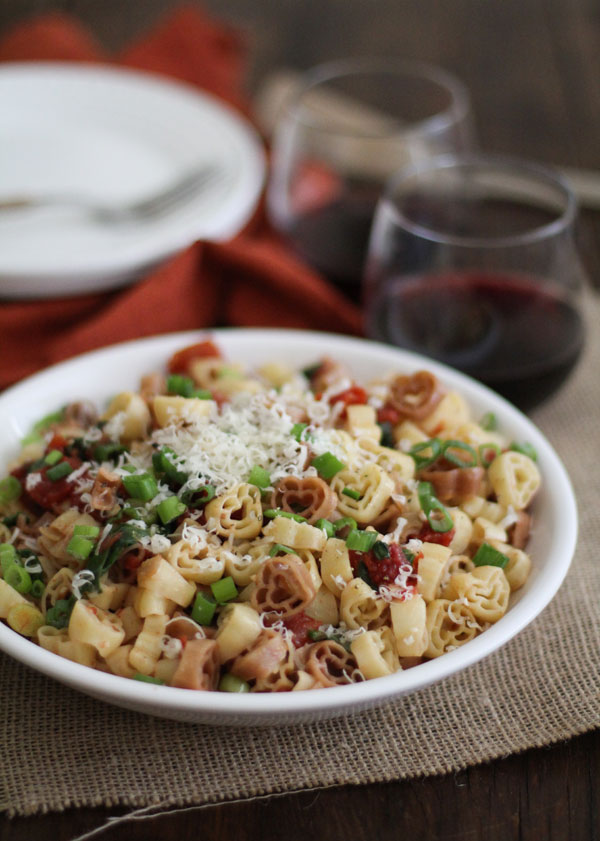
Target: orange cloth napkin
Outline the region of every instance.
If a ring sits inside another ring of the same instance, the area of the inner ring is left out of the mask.
[[[0,389],[47,365],[82,352],[123,340],[173,331],[218,326],[278,326],[360,334],[361,325],[360,309],[297,259],[269,227],[261,205],[246,229],[228,244],[198,243],[172,258],[133,285],[114,291],[71,298],[0,302]],[[52,14],[19,24],[0,40],[0,61],[61,60],[111,62],[159,73],[189,82],[222,98],[248,117],[249,109],[243,90],[246,50],[241,35],[194,7],[181,7],[119,55],[111,59],[80,24],[68,16]]]

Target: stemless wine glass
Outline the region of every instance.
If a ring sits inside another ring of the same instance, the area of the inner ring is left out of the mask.
[[[402,170],[390,183],[376,210],[365,271],[366,332],[371,337],[413,350],[451,365],[489,385],[525,410],[534,407],[559,387],[575,365],[583,344],[584,333],[580,305],[584,273],[574,242],[575,199],[567,183],[551,171],[532,163],[489,156],[447,156]]]
[[[389,176],[401,166],[446,152],[459,152],[471,149],[474,141],[469,97],[462,83],[440,68],[415,62],[370,59],[364,58],[321,65],[307,74],[303,84],[285,108],[274,135],[271,175],[267,196],[267,208],[274,227],[285,234],[297,252],[314,267],[351,295],[359,294],[370,228],[377,201]]]

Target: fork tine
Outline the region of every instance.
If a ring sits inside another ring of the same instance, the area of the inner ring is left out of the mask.
[[[132,214],[144,216],[158,215],[176,206],[192,196],[200,187],[204,187],[220,176],[220,170],[213,163],[187,173],[161,193],[148,199],[144,199],[130,206],[129,210]]]

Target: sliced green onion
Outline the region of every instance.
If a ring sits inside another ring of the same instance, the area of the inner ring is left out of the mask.
[[[67,476],[73,471],[73,467],[66,461],[63,461],[49,468],[46,473],[47,477],[52,481],[57,481]]]
[[[191,618],[200,625],[209,625],[212,621],[216,608],[216,602],[212,594],[200,591],[197,595],[195,599],[191,614]]]
[[[74,526],[73,531],[73,535],[78,535],[86,537],[95,538],[99,536],[100,532],[100,526],[80,524]]]
[[[47,624],[58,629],[66,628],[69,623],[71,613],[76,600],[74,596],[67,599],[61,599],[57,600],[54,606],[47,610],[45,618]]]
[[[0,481],[0,504],[7,503],[17,500],[20,497],[22,489],[21,484],[17,478],[13,476],[8,476]]]
[[[192,396],[196,388],[194,381],[189,377],[179,374],[172,374],[167,379],[166,385],[168,393],[179,395],[188,398]]]
[[[12,544],[4,543],[0,545],[0,564],[3,574],[5,575],[8,568],[14,564],[18,563],[15,547]]]
[[[186,510],[186,505],[176,496],[170,496],[161,501],[156,507],[156,510],[161,521],[165,525],[183,514]]]
[[[355,500],[359,501],[362,497],[359,491],[349,487],[346,487],[342,490],[342,494],[347,496]]]
[[[295,554],[295,550],[280,543],[275,543],[272,547],[269,552],[269,556],[273,557],[278,554]]]
[[[238,595],[238,591],[234,581],[230,575],[210,584],[211,590],[215,599],[218,604],[224,604],[232,600]]]
[[[193,397],[197,399],[209,400],[213,400],[213,395],[209,390],[205,389],[196,389],[193,393]]]
[[[67,552],[77,559],[84,560],[90,555],[94,545],[92,541],[85,537],[77,535],[74,535],[67,545]]]
[[[473,563],[477,566],[496,566],[501,568],[505,568],[509,562],[509,558],[503,553],[493,547],[489,543],[482,543],[473,557]]]
[[[126,451],[126,447],[124,445],[116,443],[102,443],[94,445],[93,452],[94,459],[99,462],[109,461],[114,459]]]
[[[207,503],[214,498],[216,491],[214,485],[205,485],[196,489],[185,491],[182,495],[182,501],[191,507],[196,507]]]
[[[382,541],[377,540],[373,546],[373,549],[372,549],[374,557],[378,560],[382,560],[390,557],[390,553],[388,545]]]
[[[441,455],[448,461],[460,468],[474,467],[477,463],[477,454],[473,447],[466,443],[458,440],[447,440],[442,443]]]
[[[441,450],[441,442],[438,437],[419,442],[411,447],[408,454],[414,459],[416,468],[418,470],[422,469],[432,464],[439,457]]]
[[[37,579],[32,582],[31,595],[35,598],[41,598],[45,590],[45,584],[41,579]]]
[[[133,677],[133,679],[138,681],[145,682],[158,685],[164,685],[165,681],[159,678],[142,674],[143,673],[136,673]]]
[[[30,592],[32,585],[32,580],[30,574],[23,567],[16,563],[14,563],[8,568],[4,574],[4,578],[7,584],[8,584],[19,593],[24,594]]]
[[[44,464],[51,466],[54,465],[62,459],[63,455],[61,451],[57,449],[52,449],[44,458]]]
[[[323,479],[328,480],[332,478],[346,466],[331,452],[326,452],[321,455],[316,457],[311,463],[316,469],[319,474]]]
[[[301,442],[303,439],[303,434],[306,429],[308,425],[307,423],[295,423],[290,430],[290,434],[296,441]]]
[[[315,522],[315,527],[326,532],[327,537],[330,538],[334,536],[336,531],[334,524],[328,520],[323,518],[321,518]]]
[[[340,531],[346,527],[350,527],[350,529],[357,529],[358,525],[355,519],[351,517],[342,517],[334,522],[333,525],[336,533],[340,532]]]
[[[55,423],[61,422],[64,418],[64,409],[60,409],[60,410],[50,413],[44,416],[35,423],[32,429],[33,432],[40,433],[47,429],[50,426]]]
[[[490,442],[479,445],[478,450],[480,463],[486,468],[491,464],[495,457],[501,453],[500,447],[494,443]],[[492,453],[490,457],[490,452]]]
[[[378,424],[381,429],[381,434],[380,445],[385,447],[392,448],[394,447],[395,442],[393,434],[393,426],[389,421],[385,421]]]
[[[158,485],[156,479],[151,475],[147,473],[143,473],[124,476],[122,480],[124,486],[130,498],[131,497],[146,502],[154,498],[158,493]]]
[[[271,483],[270,476],[267,470],[258,465],[254,465],[251,470],[248,479],[248,483],[254,485],[259,488],[264,488],[269,487]]]
[[[533,461],[537,461],[538,456],[536,451],[534,447],[528,442],[519,443],[513,441],[510,445],[509,449],[527,456]]]
[[[325,640],[327,639],[327,635],[323,631],[315,629],[310,629],[312,630],[307,631],[307,636],[310,640],[315,642]]]
[[[448,532],[453,526],[453,521],[444,505],[436,498],[433,492],[433,487],[430,482],[419,482],[418,489],[418,496],[421,507],[427,518],[429,524],[433,531],[440,533]]]
[[[281,509],[266,509],[263,513],[264,517],[268,519],[273,519],[279,516],[299,522],[307,522],[306,518],[298,514],[291,512],[285,511]]]
[[[308,367],[302,370],[302,373],[306,379],[311,380],[320,369],[322,367],[322,363],[320,362],[316,364]]]
[[[488,412],[483,415],[480,421],[480,425],[484,430],[489,431],[494,431],[498,429],[498,424],[496,415],[492,412]]]
[[[361,531],[357,529],[352,529],[346,539],[346,545],[349,550],[364,552],[370,551],[378,539],[378,533],[374,531]]]
[[[218,691],[237,693],[244,693],[250,691],[249,683],[234,675],[229,673],[222,677],[218,685]]]
[[[154,453],[152,457],[153,468],[157,474],[165,474],[169,480],[182,484],[186,481],[188,477],[187,473],[178,469],[172,459],[177,457],[175,451],[168,447],[164,447],[159,451]]]

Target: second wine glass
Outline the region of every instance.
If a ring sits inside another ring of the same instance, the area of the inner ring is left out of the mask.
[[[287,237],[299,255],[352,297],[358,297],[371,224],[377,201],[390,174],[402,167],[442,153],[468,151],[474,144],[469,97],[461,82],[437,67],[415,62],[385,60],[357,59],[323,65],[308,73],[301,87],[288,104],[276,129],[273,146],[272,171],[267,197],[268,210],[273,226]]]

